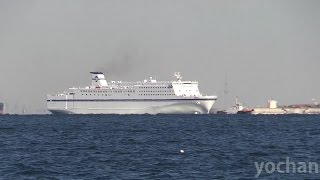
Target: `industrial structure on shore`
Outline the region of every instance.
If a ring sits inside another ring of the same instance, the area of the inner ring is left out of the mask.
[[[224,111],[219,111],[216,113],[221,114],[250,114],[257,115],[261,114],[266,115],[289,114],[320,114],[320,104],[316,103],[316,102],[312,104],[299,104],[284,106],[278,106],[278,102],[277,101],[272,99],[268,101],[268,106],[264,107],[244,108],[240,102],[239,104],[236,100],[236,105],[233,107]]]
[[[253,108],[252,114],[320,114],[320,106],[318,103],[310,104],[300,104],[284,106],[280,106],[276,105],[279,103],[275,100],[269,100],[268,103],[268,107],[264,108],[260,107],[256,108]]]

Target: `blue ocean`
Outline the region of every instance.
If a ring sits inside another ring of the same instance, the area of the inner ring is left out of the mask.
[[[120,179],[224,179],[320,179],[320,175],[316,166],[320,161],[320,116],[310,115],[272,115],[264,116],[242,115],[88,115],[68,115],[58,116],[40,115],[38,116],[0,116],[0,179]],[[308,167],[312,161],[312,167]]]

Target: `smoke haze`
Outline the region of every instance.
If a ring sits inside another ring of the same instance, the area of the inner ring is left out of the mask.
[[[10,113],[16,113],[26,109],[30,112],[44,112],[46,107],[46,94],[60,92],[71,86],[85,86],[90,84],[90,71],[104,71],[108,79],[121,80],[142,80],[151,76],[166,80],[172,79],[173,72],[180,71],[185,79],[198,80],[200,84],[200,91],[206,94],[215,94],[222,97],[225,89],[225,76],[228,76],[229,97],[227,104],[232,104],[234,96],[239,96],[240,100],[249,106],[264,105],[269,98],[276,98],[280,104],[307,103],[313,98],[320,100],[319,68],[320,64],[320,2],[316,0],[303,1],[293,0],[272,0],[266,1],[244,0],[240,1],[226,0],[221,1],[211,0],[138,0],[131,1],[119,0],[96,1],[80,0],[31,0],[27,1],[17,0],[0,0],[0,101],[7,103]],[[222,98],[214,107],[223,106]]]

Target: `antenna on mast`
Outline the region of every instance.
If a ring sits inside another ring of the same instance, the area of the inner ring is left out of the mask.
[[[224,92],[223,90],[224,95],[224,99],[223,106],[226,107],[226,102],[228,98],[228,96],[230,92],[229,90],[228,77],[227,72],[225,75]]]
[[[175,72],[174,75],[177,79],[177,81],[181,81],[182,79],[181,73],[179,72]]]

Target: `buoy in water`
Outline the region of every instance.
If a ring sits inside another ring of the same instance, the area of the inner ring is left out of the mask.
[[[180,150],[180,153],[184,153],[184,150]]]

